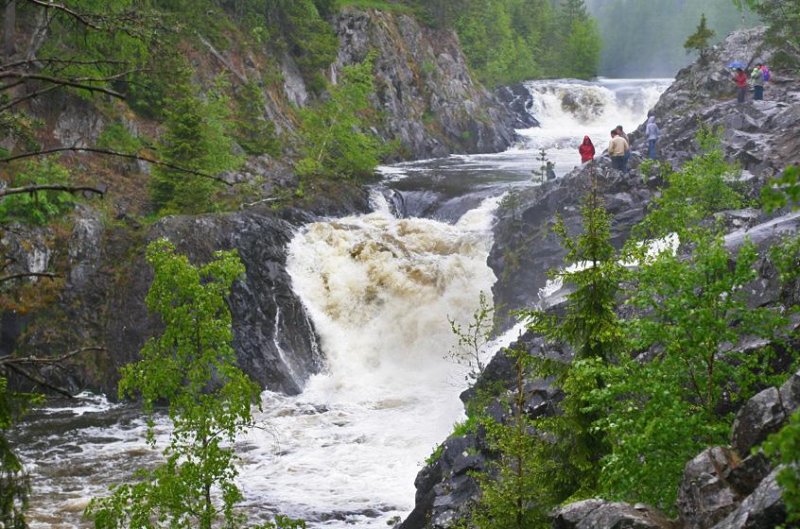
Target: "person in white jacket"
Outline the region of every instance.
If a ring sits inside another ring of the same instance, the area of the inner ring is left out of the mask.
[[[646,126],[645,134],[648,141],[648,158],[654,160],[656,159],[656,142],[660,135],[660,131],[658,127],[655,122],[655,116],[651,115],[648,119]]]

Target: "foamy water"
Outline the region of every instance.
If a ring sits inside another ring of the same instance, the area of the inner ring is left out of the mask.
[[[486,263],[492,243],[493,213],[505,189],[529,185],[540,147],[556,165],[556,174],[563,175],[578,164],[577,146],[585,133],[596,139],[598,154],[604,150],[609,128],[621,123],[628,131],[641,123],[667,81],[649,80],[623,83],[554,81],[528,83],[537,103],[533,112],[543,127],[520,131],[521,144],[503,153],[414,162],[381,168],[388,185],[412,177],[421,179],[423,192],[436,181],[459,180],[473,198],[448,210],[449,221],[441,222],[427,218],[396,218],[382,194],[374,193],[372,214],[310,224],[299,231],[290,244],[287,270],[321,338],[319,345],[328,363],[324,372],[309,379],[302,394],[293,397],[265,392],[257,427],[243,434],[236,444],[242,459],[239,482],[246,496],[243,507],[255,522],[277,512],[308,520],[310,527],[386,528],[388,522],[406,515],[414,506],[414,478],[428,456],[464,415],[458,394],[466,388],[466,368],[446,358],[456,341],[447,318],[467,323],[478,304],[481,291],[489,296],[496,277]],[[136,412],[87,395],[71,417],[70,405],[50,410],[46,420],[61,421],[58,431],[30,432],[22,453],[35,481],[30,520],[34,529],[88,527],[80,514],[91,497],[104,494],[110,485],[129,479],[136,467],[157,464],[159,455],[144,444],[144,421]],[[520,324],[486,348],[485,356],[514,340],[523,329]],[[158,421],[159,439],[166,440],[167,424]],[[581,106],[563,105],[566,98]]]

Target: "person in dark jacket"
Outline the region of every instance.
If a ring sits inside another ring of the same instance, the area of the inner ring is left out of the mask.
[[[588,135],[584,137],[582,144],[579,147],[579,153],[581,156],[581,162],[585,163],[593,160],[595,153],[595,148],[591,140]]]

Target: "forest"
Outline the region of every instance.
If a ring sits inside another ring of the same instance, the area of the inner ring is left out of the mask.
[[[800,57],[800,5],[778,0],[653,2],[648,0],[77,0],[4,0],[0,71],[0,313],[25,316],[52,309],[65,287],[67,248],[72,219],[90,203],[114,237],[127,232],[154,275],[144,303],[159,319],[163,333],[146,341],[137,360],[120,369],[118,398],[140,401],[145,413],[165,412],[172,426],[162,466],[141,470],[136,483],[122,483],[87,505],[86,516],[97,529],[169,527],[299,529],[306,523],[276,513],[271,521],[254,523],[237,509],[243,498],[237,479],[235,437],[251,426],[261,390],[237,365],[228,297],[246,270],[235,250],[217,248],[206,264],[192,263],[163,238],[145,244],[142,232],[173,216],[234,213],[256,203],[289,218],[325,200],[335,201],[374,181],[378,164],[408,157],[398,141],[384,141],[375,132],[387,117],[376,106],[375,52],[330,74],[340,48],[334,21],[346,9],[373,9],[412,18],[430,31],[453,31],[480,88],[493,89],[529,80],[637,76],[670,76],[694,57],[683,45],[705,15],[717,41],[732,29],[765,23],[784,60]],[[701,152],[682,167],[644,163],[663,185],[631,240],[621,249],[610,244],[612,220],[592,187],[579,205],[584,231],[576,236],[558,222],[551,227],[568,251],[565,263],[591,262],[584,270],[552,272],[576,287],[559,311],[521,310],[530,332],[575,351],[575,362],[569,366],[510,351],[517,384],[500,397],[497,386],[477,395],[459,429],[462,434],[481,432],[497,462],[475,477],[484,493],[461,523],[463,527],[489,529],[549,527],[552,510],[567,502],[593,497],[648,503],[672,516],[682,467],[700,449],[724,443],[733,418],[730,409],[769,385],[782,383],[788,370],[769,370],[778,349],[795,347],[785,334],[789,313],[771,308],[750,309],[742,296],[759,259],[754,245],[743,244],[734,255],[724,248],[722,227],[711,221],[719,212],[746,208],[790,209],[800,195],[799,170],[789,167],[763,195],[748,195],[727,177],[740,169],[724,159],[720,131],[703,128],[696,138]],[[14,341],[3,336],[0,358],[0,527],[23,529],[32,487],[11,435],[26,414],[44,402],[46,394],[72,394],[49,374],[103,348],[84,344],[81,331],[53,325],[75,337],[73,350],[4,349]],[[766,454],[781,467],[789,524],[800,520],[799,413],[766,445]],[[564,396],[560,414],[534,420],[522,413],[524,376],[552,379]],[[103,116],[94,144],[56,137],[50,112],[64,105]],[[58,265],[39,271],[26,269],[11,253],[26,250],[25,236],[56,241]],[[792,238],[770,252],[783,283],[796,284],[800,243]],[[287,76],[275,57],[290,57],[308,93],[302,103],[278,100]],[[646,243],[677,232],[689,248],[687,255],[646,256]],[[235,180],[254,159],[278,167],[279,179]],[[778,344],[747,355],[731,346],[748,336]],[[511,419],[501,423],[486,412],[488,400],[509,410]],[[481,338],[453,325],[454,332],[474,348]],[[490,309],[482,307],[470,332],[480,331]],[[147,444],[155,446],[154,423],[148,422]],[[414,70],[420,78],[435,66],[421,63]],[[638,361],[641,351],[654,351],[652,362]],[[424,115],[431,130],[439,128],[428,109]],[[633,272],[619,264],[648,262]],[[123,264],[108,275],[125,276]],[[258,74],[242,75],[246,63]]]

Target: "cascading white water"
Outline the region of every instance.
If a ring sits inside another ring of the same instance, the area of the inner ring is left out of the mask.
[[[271,431],[254,430],[246,438],[252,447],[246,453],[247,478],[242,482],[251,501],[279,505],[283,511],[328,527],[356,523],[361,527],[385,527],[387,518],[405,513],[412,507],[414,477],[422,461],[464,413],[457,394],[465,388],[464,368],[444,356],[456,344],[447,317],[465,322],[476,308],[481,291],[489,293],[495,277],[485,260],[491,245],[491,215],[499,199],[490,199],[452,225],[425,219],[396,219],[384,207],[370,215],[308,225],[290,244],[287,267],[296,291],[306,305],[318,331],[327,360],[327,370],[309,380],[302,395],[294,397],[265,393],[263,419]]]
[[[629,131],[639,124],[668,82],[657,80],[616,82],[604,80],[598,83],[567,81],[540,81],[527,83],[536,103],[533,112],[542,127],[518,131],[525,140],[507,152],[401,164],[382,170],[394,187],[407,182],[405,194],[433,195],[441,206],[431,214],[448,222],[419,218],[396,219],[383,197],[376,193],[373,214],[310,224],[291,241],[288,272],[320,336],[319,345],[328,364],[324,372],[308,380],[302,395],[291,397],[270,393],[263,394],[263,411],[258,416],[260,427],[245,434],[237,443],[242,460],[240,480],[249,517],[261,518],[274,511],[309,520],[309,527],[385,528],[391,518],[404,516],[413,507],[415,475],[436,444],[445,439],[454,422],[464,415],[458,395],[465,387],[465,368],[444,358],[455,342],[447,317],[469,322],[482,290],[489,295],[495,278],[486,261],[492,242],[491,225],[495,206],[510,187],[529,186],[539,148],[544,148],[560,176],[578,164],[577,146],[585,133],[593,137],[600,153],[605,148],[608,129],[620,123]],[[140,465],[152,464],[158,456],[143,444],[144,423],[139,416],[110,424],[103,417],[110,405],[89,405],[79,413],[99,416],[94,426],[78,425],[23,448],[22,453],[32,474],[35,492],[29,518],[34,529],[89,527],[79,514],[92,496],[102,495],[123,474]],[[504,344],[519,335],[519,325],[504,336]],[[49,410],[54,415],[69,414],[63,410]],[[446,181],[457,185],[434,187]]]

